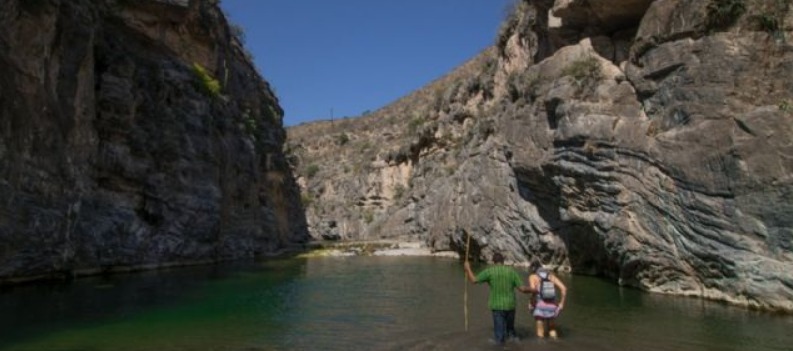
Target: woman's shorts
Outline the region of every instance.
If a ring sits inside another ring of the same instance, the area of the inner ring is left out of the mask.
[[[536,305],[533,314],[534,317],[538,319],[546,319],[555,318],[557,315],[558,307],[555,303],[539,300]]]

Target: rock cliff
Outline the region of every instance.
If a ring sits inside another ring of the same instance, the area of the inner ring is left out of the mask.
[[[275,253],[308,239],[297,186],[281,151],[285,137],[278,100],[256,71],[238,39],[232,33],[215,0],[1,0],[0,9],[0,133],[0,282],[215,261]]]
[[[793,47],[789,43],[793,22],[790,1],[712,0],[638,0],[634,1],[523,0],[502,26],[495,45],[452,73],[374,113],[352,119],[319,122],[288,128],[287,152],[299,178],[312,236],[318,239],[414,238],[423,241],[436,250],[464,251],[466,236],[471,234],[473,255],[485,259],[494,251],[503,251],[513,263],[525,264],[535,257],[557,268],[607,277],[619,284],[656,292],[704,297],[762,309],[793,311],[793,84]]]

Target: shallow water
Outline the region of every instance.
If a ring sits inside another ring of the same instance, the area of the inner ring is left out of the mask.
[[[17,287],[0,292],[0,350],[56,350],[60,351],[157,350],[501,350],[487,343],[493,330],[486,304],[487,287],[468,285],[469,331],[465,331],[463,300],[465,286],[460,262],[443,258],[355,257],[278,260],[255,264],[200,267],[79,280],[71,285],[41,285]],[[521,341],[505,346],[511,350],[793,350],[793,316],[765,314],[695,299],[657,295],[621,288],[593,277],[563,276],[571,291],[566,308],[559,319],[561,339],[557,341],[538,340],[531,331],[531,321],[525,309],[528,297],[521,294],[517,323]]]

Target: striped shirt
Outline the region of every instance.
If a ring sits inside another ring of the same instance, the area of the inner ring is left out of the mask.
[[[502,265],[497,265],[486,268],[476,276],[476,283],[488,282],[490,289],[488,305],[491,310],[514,310],[516,307],[516,301],[514,289],[522,285],[522,280],[519,274],[513,268]]]

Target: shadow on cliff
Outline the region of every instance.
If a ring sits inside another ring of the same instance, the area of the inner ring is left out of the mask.
[[[544,265],[565,265],[568,261],[573,273],[601,276],[611,276],[614,264],[601,237],[595,230],[591,222],[572,220],[564,217],[568,205],[559,185],[554,181],[554,177],[559,176],[559,169],[553,165],[544,165],[537,168],[514,168],[517,184],[521,198],[535,206],[539,214],[545,222],[546,227],[532,225],[538,238],[539,245],[537,255]],[[586,182],[582,179],[576,179],[576,182]],[[544,238],[551,235],[556,238]],[[561,245],[554,245],[561,241]]]

